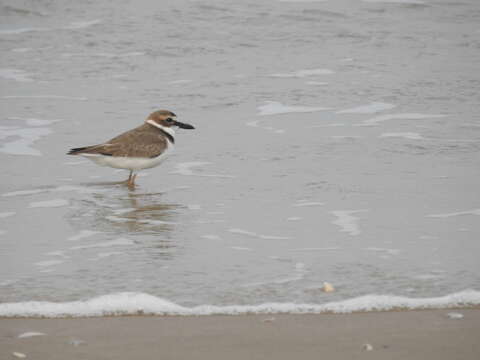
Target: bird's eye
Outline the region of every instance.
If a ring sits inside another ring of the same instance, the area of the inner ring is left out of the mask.
[[[168,118],[165,120],[169,123],[172,123],[173,121],[173,119],[172,118]]]

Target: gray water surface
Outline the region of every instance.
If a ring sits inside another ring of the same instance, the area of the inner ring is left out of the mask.
[[[145,292],[185,305],[210,304],[254,304],[269,301],[319,303],[373,293],[423,297],[438,296],[470,288],[480,289],[480,198],[479,194],[480,162],[480,4],[477,0],[400,3],[347,0],[319,2],[249,1],[2,1],[0,7],[0,155],[2,170],[0,189],[0,298],[2,302],[32,300],[68,301],[123,291]],[[195,125],[196,131],[177,131],[175,152],[162,166],[141,172],[134,191],[113,182],[125,180],[128,172],[99,167],[85,159],[65,155],[69,148],[99,143],[140,124],[151,110],[168,109],[177,113],[179,120]],[[332,283],[338,291],[328,295],[320,290],[324,281]]]

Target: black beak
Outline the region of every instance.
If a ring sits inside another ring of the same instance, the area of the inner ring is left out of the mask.
[[[174,125],[178,126],[179,128],[186,129],[195,129],[194,126],[193,126],[189,124],[183,123],[176,121],[175,121]]]

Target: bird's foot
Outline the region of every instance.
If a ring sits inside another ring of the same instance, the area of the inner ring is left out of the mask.
[[[129,189],[132,190],[136,188],[135,180],[137,176],[137,174],[133,174],[135,175],[131,175],[126,181],[126,184]]]

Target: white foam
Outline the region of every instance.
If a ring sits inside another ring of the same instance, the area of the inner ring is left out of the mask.
[[[364,136],[354,135],[334,135],[330,137],[336,140],[344,140],[346,139],[353,140],[362,138]]]
[[[81,250],[93,248],[102,248],[106,247],[123,246],[129,246],[135,244],[132,240],[124,238],[121,238],[117,239],[104,242],[92,244],[90,245],[84,245],[76,246],[69,248],[72,250]]]
[[[73,22],[68,25],[64,27],[64,29],[68,29],[75,30],[87,28],[97,24],[101,23],[101,20],[97,19],[96,20],[78,21]]]
[[[464,315],[462,313],[454,312],[450,312],[446,314],[449,319],[454,319],[456,320],[464,318]]]
[[[450,213],[436,214],[427,215],[427,217],[434,218],[446,218],[458,216],[473,215],[475,215],[480,216],[480,209],[473,209],[471,210],[463,211]]]
[[[109,257],[117,255],[120,255],[124,253],[122,252],[117,251],[114,251],[110,252],[98,253],[96,257],[89,260],[97,261],[95,260],[98,260],[103,259]]]
[[[100,233],[101,232],[89,230],[82,230],[76,235],[70,237],[66,239],[70,241],[75,241],[87,238]]]
[[[420,140],[425,139],[419,133],[411,132],[393,132],[389,133],[383,133],[378,137],[381,138],[394,138],[399,137],[408,139],[413,140]]]
[[[240,235],[244,235],[261,239],[268,240],[284,240],[291,239],[288,237],[278,236],[268,235],[264,235],[249,231],[241,229],[233,228],[228,230],[231,233]]]
[[[305,84],[310,85],[321,86],[325,86],[329,84],[328,82],[311,81],[307,81],[306,83],[305,81]]]
[[[16,214],[16,212],[0,212],[0,218],[6,218],[12,216]]]
[[[143,52],[128,52],[126,53],[99,53],[91,54],[94,56],[110,58],[120,58],[131,57],[142,56],[146,54]],[[82,53],[78,54],[81,55],[85,55]],[[129,87],[125,87],[123,88],[127,88]]]
[[[311,248],[298,248],[290,249],[290,251],[329,251],[336,250],[340,250],[343,248],[337,247],[322,247],[318,248],[314,247],[309,247]]]
[[[68,256],[66,256],[64,251],[53,251],[45,253],[45,255],[52,256],[58,256],[66,258],[68,258]]]
[[[42,28],[24,27],[26,28],[8,29],[4,29],[0,30],[0,35],[11,35],[20,34],[28,32],[41,31],[46,31],[50,30],[46,28]]]
[[[121,215],[123,214],[132,212],[136,210],[135,208],[122,208],[124,209],[119,209],[113,210],[113,213],[117,215]]]
[[[34,337],[39,336],[44,336],[47,334],[40,332],[26,332],[19,335],[18,336],[19,339],[26,338]]]
[[[233,228],[228,230],[229,232],[234,234],[245,235],[253,237],[258,237],[258,234],[256,233],[244,230],[235,228]]]
[[[283,278],[278,279],[273,281],[273,283],[278,284],[283,284],[301,280],[305,278],[305,274],[307,273],[306,267],[304,263],[297,263],[296,262],[294,271],[292,276],[290,276]],[[263,283],[259,285],[263,285],[267,283]]]
[[[385,248],[373,247],[369,247],[364,250],[378,252],[384,252],[390,255],[398,255],[400,252],[400,250],[398,249]]]
[[[294,106],[284,105],[278,102],[270,101],[265,103],[265,105],[258,106],[259,111],[258,115],[262,116],[271,115],[291,113],[304,113],[315,112],[319,111],[328,110],[328,108],[322,107],[314,107],[298,106]]]
[[[298,221],[302,219],[301,217],[291,217],[287,218],[287,221]]]
[[[0,78],[17,81],[18,82],[32,82],[33,80],[29,75],[28,73],[23,70],[11,68],[3,68],[1,69],[0,70]]]
[[[34,189],[30,190],[23,190],[10,192],[2,194],[3,197],[20,196],[26,195],[30,195],[42,193],[46,191],[47,190],[39,189]]]
[[[372,102],[372,103],[344,110],[338,111],[337,114],[371,114],[391,109],[392,109],[397,106],[396,105],[387,103],[379,102]]]
[[[254,120],[256,121],[250,121],[246,123],[247,126],[254,127],[259,127],[259,120]]]
[[[128,292],[109,294],[82,301],[62,302],[32,301],[0,304],[0,316],[7,317],[80,317],[147,314],[152,315],[225,315],[259,314],[289,313],[294,314],[347,313],[363,311],[385,311],[399,309],[406,309],[410,310],[425,309],[453,308],[480,305],[480,291],[472,290],[466,290],[444,296],[431,298],[413,298],[391,295],[378,295],[372,294],[344,300],[319,304],[285,303],[265,303],[257,305],[228,305],[224,306],[208,305],[202,305],[191,307],[185,307],[162,298],[144,293]]]
[[[32,48],[15,48],[10,51],[15,52],[22,53],[27,52],[33,50]]]
[[[54,265],[58,265],[65,262],[62,260],[46,260],[48,261],[44,261],[36,262],[35,264],[36,266],[45,267],[49,267]]]
[[[77,161],[65,162],[62,164],[69,165],[76,165],[88,163],[88,161],[86,160],[80,160],[82,161]]]
[[[89,21],[77,21],[73,22],[68,25],[58,28],[54,28],[28,27],[12,29],[4,29],[0,30],[0,35],[13,35],[25,33],[30,32],[34,32],[53,31],[59,29],[74,30],[78,30],[86,28],[101,23],[101,20],[93,20]]]
[[[66,200],[62,199],[56,199],[52,200],[48,200],[46,201],[34,202],[29,204],[29,208],[45,208],[62,207],[67,205],[70,203]]]
[[[211,164],[210,162],[200,162],[196,161],[198,162],[188,162],[180,163],[176,164],[176,170],[175,170],[169,173],[172,174],[176,174],[188,176],[209,177],[232,178],[233,178],[233,176],[227,175],[213,174],[209,174],[197,173],[192,170],[193,168],[200,167]]]
[[[57,122],[62,121],[62,119],[54,119],[50,120],[33,118],[12,117],[11,117],[8,119],[25,121],[27,125],[32,126],[45,126],[53,124]]]
[[[334,221],[332,223],[341,227],[340,232],[346,232],[352,236],[358,236],[361,232],[358,225],[360,218],[352,215],[352,214],[369,211],[367,210],[339,210],[335,211],[331,211],[332,214],[338,218]]]
[[[401,113],[397,114],[392,114],[380,115],[363,121],[362,125],[366,126],[370,126],[377,125],[378,123],[390,120],[417,120],[435,118],[439,118],[444,117],[447,115],[437,114],[431,114],[409,113]]]
[[[33,143],[43,137],[51,133],[50,129],[46,128],[14,128],[0,127],[0,139],[3,139],[11,137],[15,137],[20,138],[13,141],[5,143],[0,148],[0,152],[16,155],[26,155],[41,156],[42,154],[40,151],[32,147]]]
[[[211,164],[210,162],[186,162],[182,163],[176,164],[176,170],[170,173],[175,174],[177,174],[189,176],[195,175],[192,169],[198,167],[203,167],[203,166]]]
[[[245,251],[252,251],[252,249],[247,247],[243,247],[233,246],[230,248],[234,250]]]
[[[86,194],[102,192],[108,192],[108,189],[102,189],[90,187],[86,187],[66,185],[61,185],[63,186],[54,187],[39,189],[23,190],[10,192],[2,194],[2,196],[7,197],[15,196],[30,195],[53,192],[66,192],[75,191],[79,193]]]
[[[321,68],[323,69],[309,69],[301,70],[290,73],[282,73],[270,74],[269,76],[273,77],[286,78],[302,78],[311,76],[328,75],[334,74],[335,72],[329,69],[325,69]]]
[[[187,208],[190,210],[199,210],[203,209],[201,207],[201,205],[197,204],[190,204],[186,206],[188,207]]]
[[[46,269],[38,270],[39,273],[49,273],[54,272],[54,269],[50,268],[44,268]]]
[[[208,240],[219,240],[221,239],[220,236],[212,234],[205,234],[207,235],[203,235],[200,237]]]
[[[192,81],[193,80],[182,79],[180,80],[176,80],[168,82],[168,84],[173,85],[177,85],[191,83]]]
[[[293,205],[293,206],[298,207],[304,207],[321,206],[326,204],[322,202],[308,202],[304,201],[306,202],[300,202]]]

